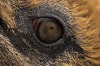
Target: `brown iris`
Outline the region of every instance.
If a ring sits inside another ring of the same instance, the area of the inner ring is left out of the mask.
[[[63,34],[63,28],[59,21],[57,19],[49,18],[37,18],[33,20],[33,29],[35,33],[39,40],[41,40],[43,42],[47,43],[51,43],[55,42],[61,38]]]

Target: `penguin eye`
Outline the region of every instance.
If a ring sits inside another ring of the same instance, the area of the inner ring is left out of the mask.
[[[63,35],[63,28],[61,24],[59,23],[61,22],[56,19],[52,18],[37,18],[33,20],[33,30],[36,35],[40,41],[41,41],[45,43],[52,43],[58,41]]]

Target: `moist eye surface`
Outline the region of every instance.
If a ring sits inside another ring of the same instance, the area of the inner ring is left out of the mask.
[[[47,43],[51,43],[55,42],[61,38],[63,34],[63,28],[59,21],[57,19],[51,18],[37,18],[33,20],[33,30],[40,41]]]

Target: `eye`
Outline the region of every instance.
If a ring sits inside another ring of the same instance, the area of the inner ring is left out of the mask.
[[[18,35],[18,40],[17,38],[16,40],[17,42],[16,42],[17,44],[15,45],[19,45],[23,43],[17,43],[19,42],[18,41],[19,38],[19,41],[24,43],[23,38],[27,40],[25,41],[29,42],[25,44],[32,47],[31,48],[35,49],[41,53],[44,53],[50,56],[51,55],[53,56],[57,54],[61,53],[66,50],[69,51],[71,47],[72,49],[77,46],[75,45],[77,45],[75,41],[77,41],[75,37],[76,35],[74,31],[74,26],[72,26],[73,21],[74,22],[70,14],[69,15],[69,11],[65,11],[66,10],[66,8],[63,13],[62,11],[64,10],[58,10],[60,9],[53,8],[49,5],[48,4],[44,4],[37,7],[33,8],[27,8],[27,7],[19,9],[15,11],[15,21],[16,27],[18,30],[19,31],[14,33],[18,34],[17,33],[20,32]],[[60,7],[55,5],[55,7],[59,8]],[[20,39],[19,36],[21,37]],[[76,47],[75,50],[76,52]],[[8,35],[10,35],[9,33]],[[15,35],[15,39],[16,37]],[[11,36],[10,38],[12,38]],[[15,44],[15,41],[14,42]]]
[[[48,18],[42,17],[44,18],[40,17],[42,18],[37,18],[33,20],[33,30],[36,35],[40,41],[44,42],[45,43],[51,43],[55,42],[60,39],[63,35],[63,28],[61,24],[59,23],[61,22],[56,19],[52,18]]]

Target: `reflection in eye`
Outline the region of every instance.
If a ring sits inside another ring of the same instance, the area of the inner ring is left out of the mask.
[[[51,18],[37,18],[33,20],[33,29],[39,40],[41,40],[43,42],[47,43],[51,43],[55,42],[61,38],[63,34],[63,28],[59,21],[57,19]]]

